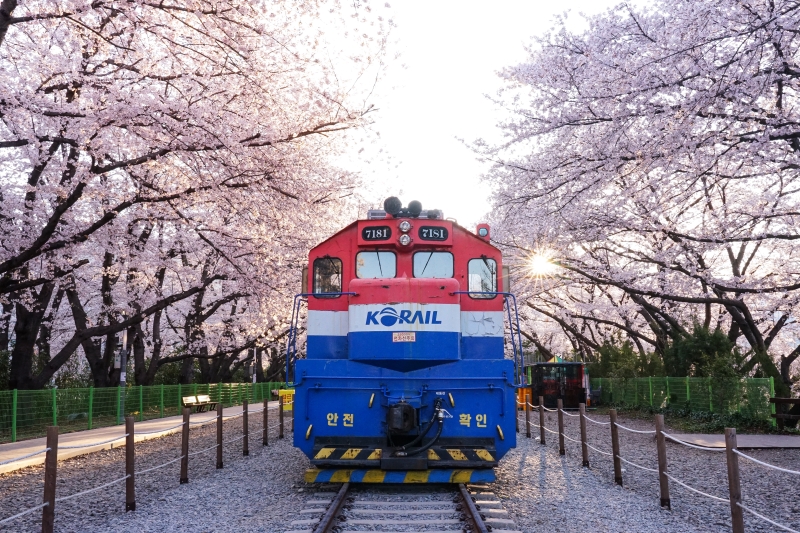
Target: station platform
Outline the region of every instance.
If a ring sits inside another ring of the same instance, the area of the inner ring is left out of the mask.
[[[61,446],[84,446],[88,444],[106,442],[120,437],[126,433],[124,425],[112,426],[63,434],[59,436],[58,460],[60,461],[81,455],[118,447],[124,447],[126,441],[122,439],[98,445],[73,449],[62,449]],[[181,431],[182,415],[135,422],[135,431],[143,434],[135,434],[135,443],[161,437]],[[46,447],[46,438],[42,437],[0,445],[0,463],[18,457],[37,452]],[[45,453],[0,466],[0,475],[27,467],[44,463]],[[216,411],[210,412],[192,413],[190,417],[191,427],[199,427],[216,423]],[[223,408],[223,418],[242,414],[242,405]],[[257,410],[260,417],[261,404],[250,404],[250,413]],[[278,406],[278,401],[272,401],[267,405],[271,408]],[[272,416],[277,417],[277,410]]]

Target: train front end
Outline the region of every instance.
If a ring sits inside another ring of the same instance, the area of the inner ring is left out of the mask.
[[[295,421],[294,444],[309,457],[314,468],[306,472],[306,481],[395,482],[462,482],[493,481],[497,461],[515,446],[515,360],[505,358],[504,318],[512,317],[510,302],[500,290],[503,270],[499,251],[489,243],[488,226],[479,227],[477,235],[443,219],[439,213],[388,207],[386,212],[371,212],[370,220],[357,221],[310,251],[308,281],[307,349],[305,359],[297,359],[289,373],[295,387]]]

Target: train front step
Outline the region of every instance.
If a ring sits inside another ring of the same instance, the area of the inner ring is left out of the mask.
[[[447,468],[420,470],[386,470],[362,468],[311,468],[306,470],[304,478],[307,483],[379,483],[393,484],[398,483],[414,484],[435,483],[491,483],[496,481],[495,470],[488,468],[475,469],[465,468],[455,469]]]
[[[396,456],[393,448],[376,445],[356,445],[327,443],[315,443],[312,455],[311,462],[315,467],[336,467],[406,471],[453,468],[458,469],[481,469],[497,467],[496,451],[492,446],[482,445],[435,445],[425,451],[409,456]]]

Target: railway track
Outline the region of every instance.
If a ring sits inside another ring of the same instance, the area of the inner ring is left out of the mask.
[[[485,486],[445,485],[428,485],[424,486],[394,485],[355,486],[345,482],[337,492],[318,492],[310,496],[297,519],[291,522],[292,529],[284,533],[359,533],[368,532],[395,533],[399,532],[450,533],[458,532],[473,533],[519,533],[498,498]]]

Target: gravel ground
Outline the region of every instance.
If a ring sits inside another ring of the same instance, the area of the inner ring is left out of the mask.
[[[518,439],[518,447],[504,459],[498,472],[498,494],[503,500],[506,508],[523,531],[574,532],[592,531],[625,532],[639,531],[724,533],[731,531],[730,504],[709,500],[670,481],[671,511],[661,509],[657,474],[640,470],[623,462],[623,488],[614,484],[613,465],[611,458],[590,450],[590,469],[582,468],[580,444],[565,441],[566,457],[558,455],[558,435],[546,433],[546,446],[541,446],[536,438],[526,439],[524,421]],[[800,503],[796,498],[799,477],[782,473],[739,459],[744,504],[775,521],[800,530]],[[727,472],[724,452],[706,452],[667,442],[668,470],[673,476],[696,489],[727,499]],[[630,433],[620,429],[620,456],[647,468],[657,469],[655,436]],[[761,461],[796,470],[800,469],[800,449],[784,450],[743,450]],[[588,443],[601,450],[611,452],[610,427],[587,423]],[[777,532],[781,530],[745,512],[746,531]],[[654,424],[642,420],[619,417],[619,423],[636,430],[653,430]],[[580,440],[579,418],[565,416],[565,435]],[[547,413],[545,427],[557,430],[556,413]],[[532,437],[539,436],[539,427],[532,427]],[[606,423],[609,417],[589,415]],[[531,422],[539,422],[537,413]]]
[[[257,510],[261,517],[242,527],[241,531],[267,531],[250,526],[266,519],[282,517],[285,510],[277,505],[263,506],[265,501],[276,503],[284,496],[288,486],[301,482],[307,460],[292,447],[288,419],[286,439],[278,440],[276,426],[270,432],[270,445],[264,448],[261,443],[262,417],[260,412],[249,416],[250,455],[243,458],[241,440],[223,445],[223,470],[217,470],[215,450],[189,457],[189,484],[179,485],[180,461],[136,477],[137,512],[124,514],[125,499],[124,482],[75,499],[56,503],[55,531],[59,533],[117,531],[192,531],[225,531],[226,527],[255,516]],[[124,447],[85,455],[59,462],[57,476],[57,499],[124,477]],[[6,517],[41,503],[44,468],[38,465],[0,476],[0,517]],[[141,471],[179,457],[181,437],[179,433],[165,437],[136,443],[136,471]],[[41,510],[0,526],[0,532],[33,532],[41,530]],[[215,445],[216,425],[191,428],[189,453]],[[242,418],[225,420],[223,441],[242,435]],[[249,507],[242,507],[235,516],[217,511],[237,499],[250,499]],[[220,520],[218,527],[198,529],[198,525],[211,521],[216,515]],[[271,410],[269,425],[277,425],[277,411]],[[166,527],[179,521],[187,526],[182,530],[178,524]]]
[[[291,445],[290,434],[279,442],[276,430],[271,431],[270,447],[260,445],[261,415],[250,416],[250,457],[241,457],[241,443],[225,445],[225,469],[216,470],[214,451],[189,458],[189,484],[178,485],[179,463],[137,477],[137,512],[124,513],[124,483],[82,497],[56,504],[56,531],[60,533],[109,531],[137,533],[161,531],[195,533],[228,531],[285,533],[312,491],[331,490],[331,486],[310,486],[301,479],[309,461]],[[580,445],[566,441],[567,456],[558,456],[557,436],[547,433],[547,446],[525,437],[523,422],[517,448],[505,457],[497,471],[498,481],[494,490],[521,531],[578,532],[592,531],[615,532],[717,533],[730,531],[729,505],[705,499],[671,483],[672,512],[660,508],[657,475],[624,464],[624,488],[614,484],[611,458],[590,451],[591,469],[581,467]],[[770,470],[740,459],[744,504],[777,521],[800,530],[800,504],[797,500],[798,477]],[[724,498],[728,494],[724,453],[699,451],[669,442],[667,453],[672,474],[695,488]],[[66,496],[124,476],[124,449],[114,449],[59,462],[57,497]],[[39,466],[0,476],[0,518],[41,503],[43,467]],[[137,471],[152,467],[179,456],[180,434],[137,444]],[[655,442],[653,436],[620,432],[622,456],[648,468],[656,468]],[[767,462],[797,470],[800,466],[800,450],[748,450],[748,454]],[[214,425],[191,430],[190,453],[215,444]],[[588,424],[589,443],[600,449],[610,451],[610,428]],[[2,527],[0,531],[40,531],[39,511]],[[746,531],[778,532],[777,528],[745,513]],[[241,435],[241,419],[233,419],[225,424],[225,440]],[[648,430],[653,426],[642,420],[620,418],[620,423],[635,429]],[[578,418],[566,417],[566,435],[579,438]],[[556,429],[556,415],[548,414],[546,427]]]

